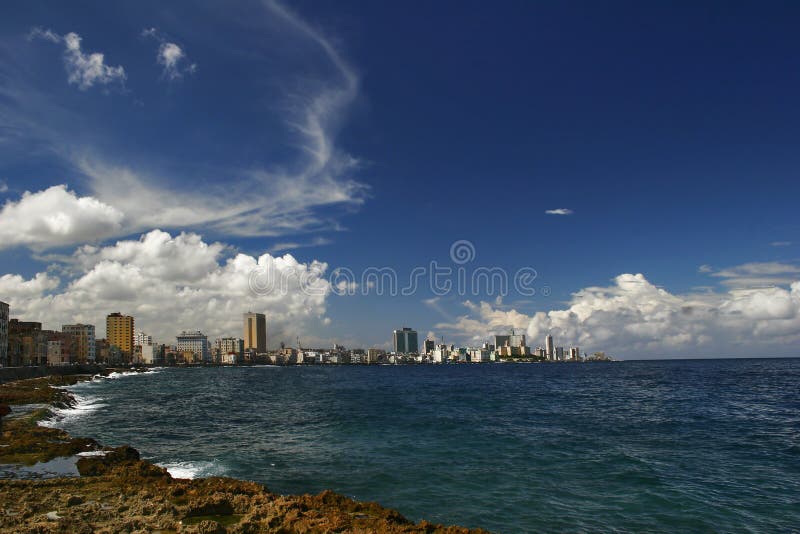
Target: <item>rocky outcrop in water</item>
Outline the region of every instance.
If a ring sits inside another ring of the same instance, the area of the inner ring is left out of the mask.
[[[425,522],[413,523],[397,512],[373,503],[356,501],[330,491],[315,495],[286,496],[272,493],[265,487],[257,483],[217,477],[193,480],[173,479],[166,470],[140,459],[139,453],[131,447],[104,448],[92,439],[73,438],[63,431],[37,426],[36,421],[47,414],[45,408],[8,421],[0,438],[0,463],[33,463],[81,453],[94,455],[78,457],[76,465],[81,476],[33,480],[0,480],[0,531],[19,533],[204,533],[326,533],[330,532],[443,533],[457,534],[483,531],[437,525]],[[72,402],[68,392],[51,388],[48,377],[0,386],[0,401],[21,404],[36,402]]]

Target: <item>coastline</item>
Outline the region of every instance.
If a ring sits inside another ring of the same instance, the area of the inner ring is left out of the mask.
[[[0,444],[0,466],[22,470],[20,478],[3,478],[0,482],[0,530],[11,532],[190,532],[217,533],[274,532],[403,532],[480,533],[484,530],[409,521],[397,512],[372,502],[359,502],[330,491],[314,495],[281,495],[272,493],[262,484],[222,477],[187,479],[173,478],[166,469],[141,459],[138,452],[130,446],[105,447],[91,438],[76,438],[59,429],[40,425],[57,409],[76,408],[76,398],[63,387],[91,379],[96,375],[51,375],[46,377],[18,380],[0,385],[0,403],[27,408],[23,413],[4,418]],[[55,465],[56,473],[47,472],[46,467]],[[107,369],[102,374],[110,374],[115,370]]]

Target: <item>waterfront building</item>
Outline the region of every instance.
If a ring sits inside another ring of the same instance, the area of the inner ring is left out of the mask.
[[[123,315],[119,312],[115,312],[108,315],[106,319],[106,338],[111,346],[117,346],[124,360],[129,359],[133,357],[134,347],[134,317]]]
[[[41,329],[41,323],[37,322],[20,321],[17,319],[9,319],[8,326],[8,355],[9,365],[13,366],[28,365],[45,365],[47,362],[47,333]]]
[[[426,339],[423,344],[423,353],[426,354],[430,354],[435,348],[435,340],[427,339]]]
[[[394,353],[398,354],[419,353],[418,336],[416,331],[410,328],[404,327],[400,330],[393,330]]]
[[[541,347],[537,347],[534,352],[534,355],[539,358],[545,358],[546,354],[545,349]]]
[[[153,345],[153,340],[152,336],[147,334],[143,330],[137,329],[134,335],[134,344],[144,346],[149,345]]]
[[[580,352],[579,347],[571,347],[569,350],[570,359],[574,361],[576,361],[580,360]]]
[[[151,343],[150,344],[140,345],[136,345],[138,353],[140,358],[139,361],[144,364],[149,365],[155,364],[158,357],[159,348]]]
[[[555,354],[555,359],[558,361],[564,361],[565,359],[565,355],[564,348],[560,346],[556,347]]]
[[[448,359],[449,355],[449,351],[447,346],[441,343],[432,353],[432,358],[435,363],[446,363]]]
[[[553,339],[552,335],[547,334],[545,341],[545,350],[547,359],[552,360],[554,357],[554,346]]]
[[[75,358],[78,363],[94,363],[96,360],[96,349],[95,326],[81,323],[69,325],[62,325],[62,332],[73,335],[76,339],[76,347]]]
[[[378,363],[380,356],[385,352],[378,348],[368,348],[367,351],[367,363],[371,364]]]
[[[494,335],[494,344],[495,350],[499,350],[499,348],[507,345],[510,341],[510,335]]]
[[[244,338],[243,336],[244,349],[259,354],[266,353],[267,349],[267,342],[266,319],[265,315],[261,313],[248,312],[243,314],[244,330]]]
[[[491,353],[490,351],[484,348],[474,348],[469,350],[469,361],[475,363],[484,363],[490,361]]]
[[[188,363],[192,363],[196,361],[209,362],[210,358],[209,346],[207,336],[199,331],[184,331],[176,338],[177,352],[184,354],[184,360]],[[188,352],[195,356],[187,358]]]
[[[9,344],[8,331],[9,309],[9,304],[0,301],[0,366],[4,367],[9,365],[8,352]]]
[[[53,366],[68,365],[72,363],[76,363],[76,356],[78,345],[78,336],[69,333],[49,331],[43,331],[47,337],[47,365]]]
[[[232,364],[241,363],[244,351],[244,340],[239,338],[229,337],[225,338],[219,338],[215,340],[215,349],[218,355],[220,363],[228,363]]]

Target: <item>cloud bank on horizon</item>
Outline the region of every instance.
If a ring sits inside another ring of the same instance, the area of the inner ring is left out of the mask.
[[[744,347],[753,356],[768,356],[773,351],[796,345],[800,339],[800,281],[792,281],[788,288],[773,285],[756,288],[738,286],[733,282],[729,291],[719,292],[707,291],[683,294],[674,294],[656,286],[640,274],[620,274],[611,286],[584,288],[574,293],[564,309],[557,309],[529,315],[484,301],[476,304],[470,301],[463,303],[470,312],[453,321],[438,323],[436,329],[468,338],[474,343],[484,342],[494,333],[503,333],[512,327],[526,332],[532,346],[543,345],[546,334],[554,335],[556,343],[588,350],[604,350],[625,357],[683,356],[688,357],[717,356],[724,354],[742,356]],[[735,273],[755,270],[772,273],[772,278],[761,278],[779,283],[785,273],[795,272],[796,266],[766,263],[735,267],[729,271]]]

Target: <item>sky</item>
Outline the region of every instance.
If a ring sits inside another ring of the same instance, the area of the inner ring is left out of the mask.
[[[537,347],[550,332],[559,344],[626,358],[796,356],[800,335],[800,179],[800,41],[796,34],[800,6],[792,2],[435,2],[302,2],[16,2],[5,6],[0,24],[0,300],[10,303],[12,317],[43,322],[48,329],[75,322],[95,323],[103,336],[105,314],[116,311],[134,315],[138,327],[167,344],[182,330],[201,330],[210,337],[240,336],[243,311],[267,313],[269,345],[389,347],[392,330],[406,326],[448,343],[472,347],[513,328]]]

